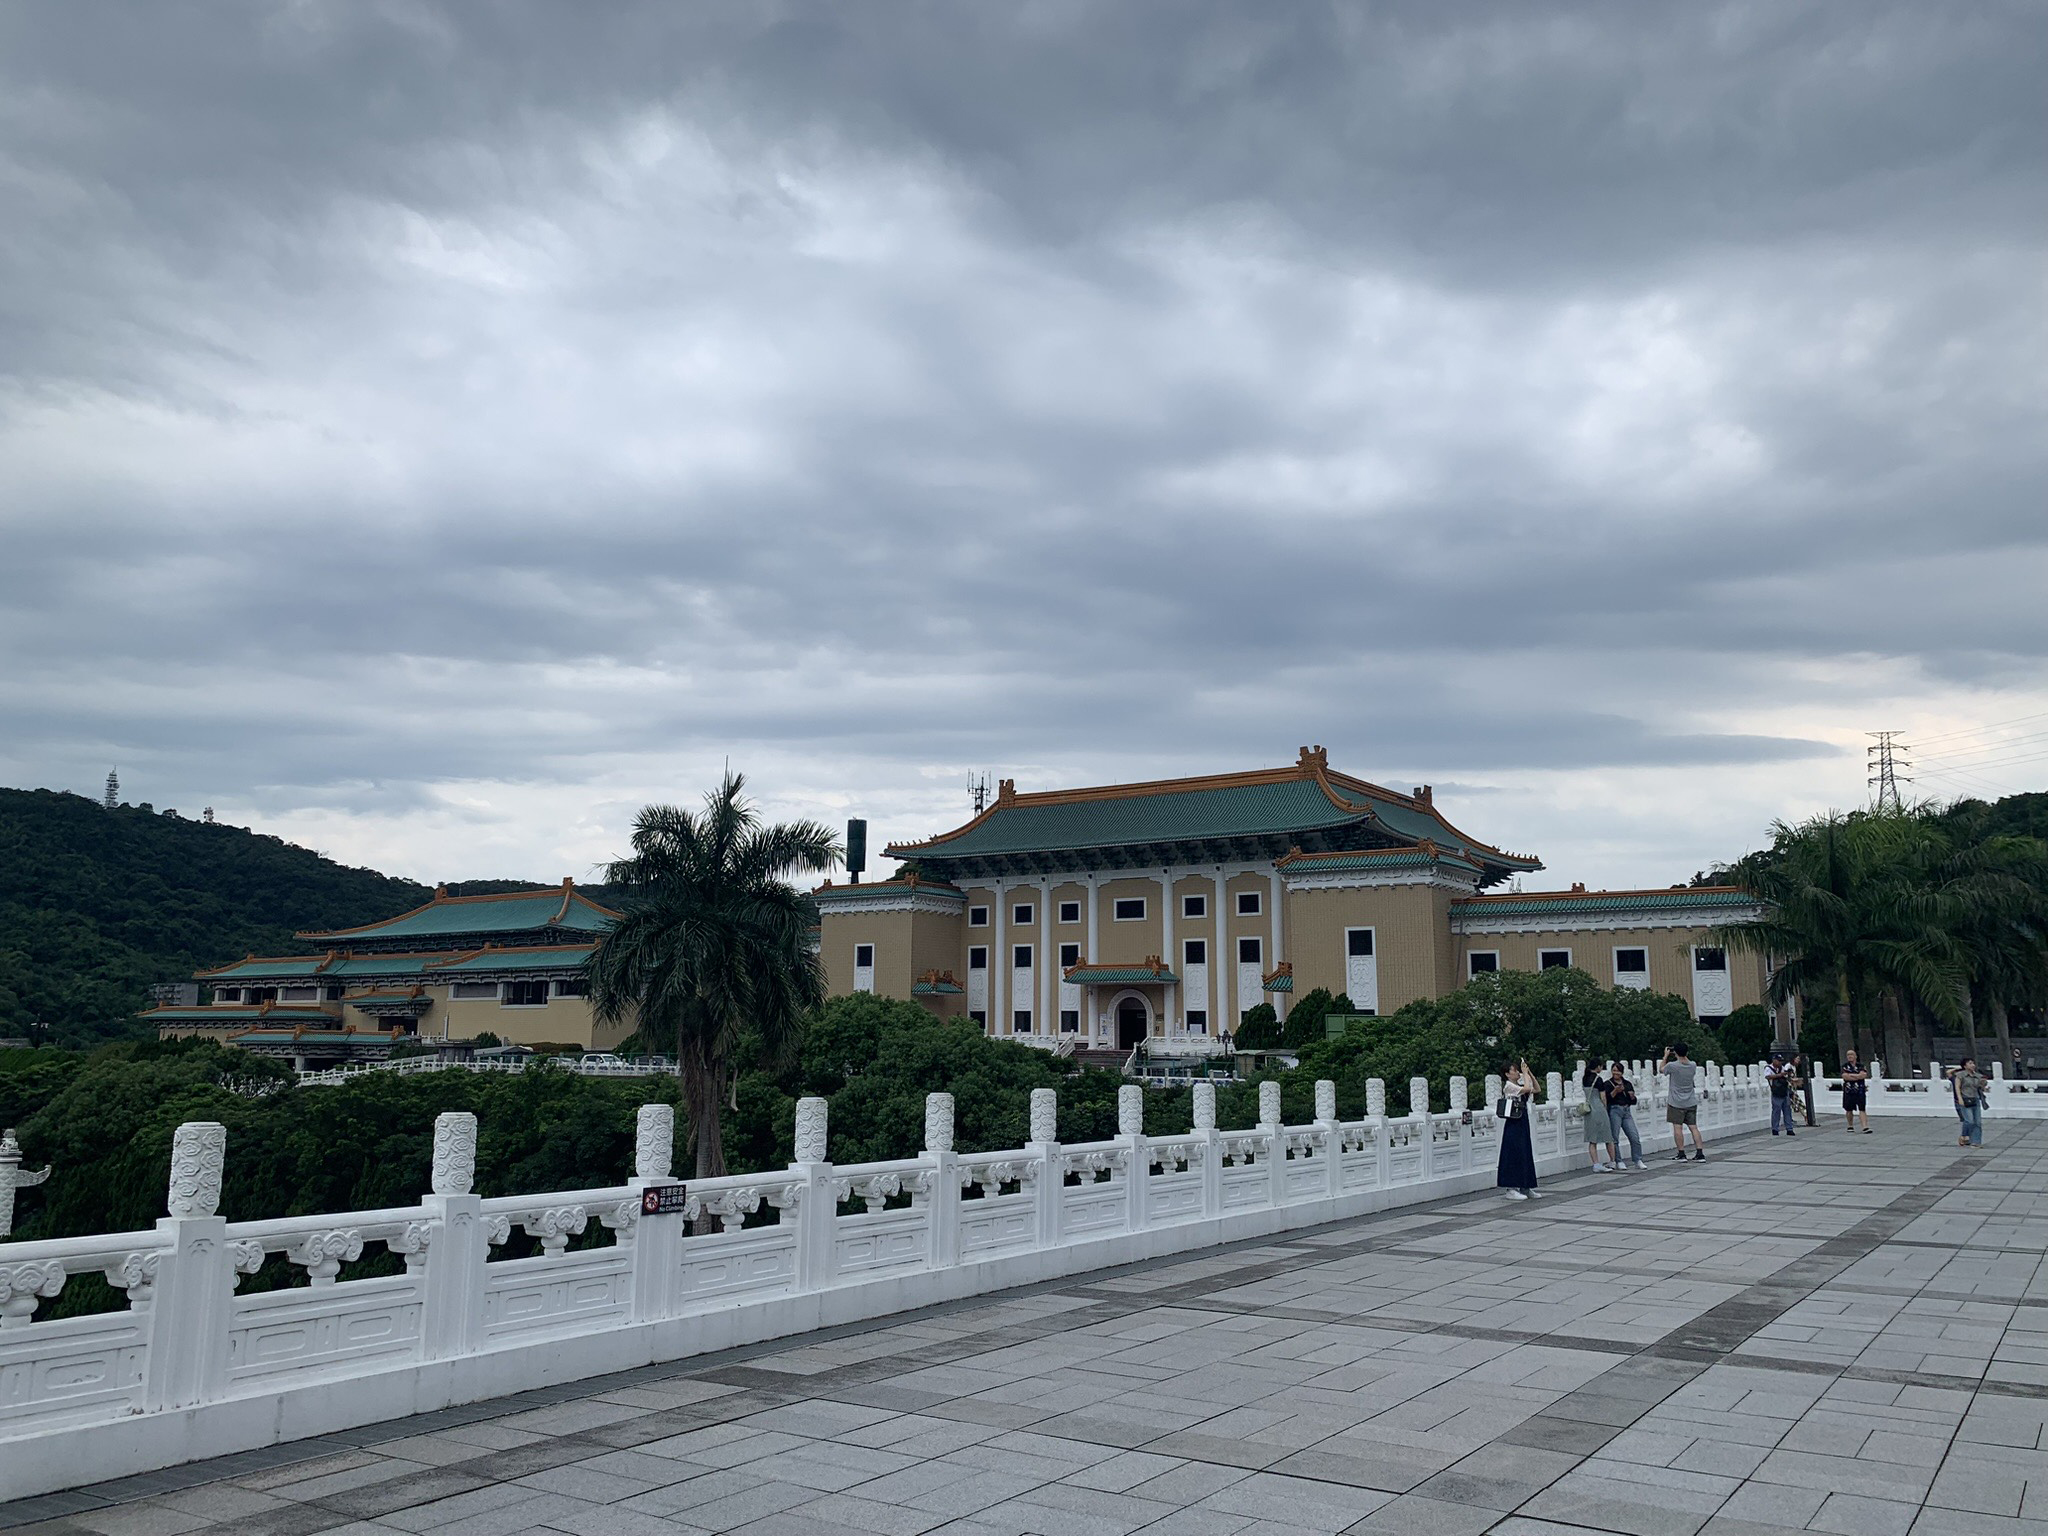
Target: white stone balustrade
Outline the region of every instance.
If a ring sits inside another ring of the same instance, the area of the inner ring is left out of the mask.
[[[1213,1086],[1195,1084],[1192,1132],[1159,1138],[1144,1134],[1144,1089],[1122,1086],[1115,1139],[1067,1146],[1057,1142],[1057,1100],[1048,1089],[1033,1095],[1028,1146],[958,1154],[951,1095],[929,1095],[920,1156],[842,1167],[828,1162],[826,1101],[801,1100],[789,1168],[689,1182],[682,1213],[642,1215],[642,1191],[671,1183],[676,1115],[664,1104],[643,1107],[636,1126],[633,1178],[618,1186],[493,1198],[474,1194],[477,1120],[462,1113],[437,1118],[429,1193],[415,1206],[229,1224],[217,1213],[228,1135],[218,1124],[185,1125],[176,1133],[166,1216],[152,1231],[0,1245],[0,1500],[877,1316],[994,1289],[1327,1222],[1491,1185],[1499,1128],[1489,1099],[1466,1123],[1464,1082],[1454,1081],[1450,1114],[1429,1111],[1426,1082],[1411,1083],[1408,1115],[1388,1117],[1383,1082],[1368,1082],[1366,1118],[1339,1120],[1334,1084],[1316,1083],[1312,1124],[1283,1124],[1278,1081],[1260,1083],[1256,1127],[1219,1131]],[[1765,1127],[1769,1097],[1753,1075],[1717,1077],[1701,1116],[1709,1137]],[[1582,1140],[1562,1114],[1556,1075],[1531,1124],[1540,1170],[1552,1176],[1583,1166]],[[78,1274],[100,1274],[126,1296],[122,1310],[53,1319],[50,1304]],[[245,1295],[238,1283],[279,1256],[303,1283]],[[346,1265],[382,1250],[402,1258],[400,1272],[345,1279]],[[504,1256],[515,1229],[535,1240],[537,1254]],[[1642,1078],[1643,1102],[1659,1101],[1657,1080]]]

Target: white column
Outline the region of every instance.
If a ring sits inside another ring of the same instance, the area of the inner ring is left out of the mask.
[[[1053,941],[1052,881],[1048,877],[1041,880],[1038,887],[1038,940],[1035,956],[1039,998],[1035,1011],[1035,1033],[1056,1039],[1058,1035],[1057,1006],[1057,948]]]
[[[1011,1034],[1010,1015],[1010,986],[1011,958],[1006,937],[1007,909],[1007,892],[999,878],[993,882],[993,899],[994,937],[991,956],[990,990],[991,994],[990,1014],[991,1018],[990,1035],[1007,1035]]]
[[[1160,877],[1162,922],[1162,960],[1169,972],[1179,975],[1178,959],[1175,950],[1173,871],[1169,866]],[[1166,1026],[1170,1031],[1177,1019],[1184,1029],[1184,1007],[1176,1008],[1178,988],[1176,984],[1168,984],[1163,990],[1163,1005],[1166,1016]]]
[[[1283,941],[1282,906],[1282,877],[1276,866],[1270,873],[1271,931],[1271,954],[1267,970],[1276,970],[1286,956]],[[1276,992],[1273,996],[1277,1016],[1284,1020],[1291,1000],[1291,994]]]
[[[1098,876],[1094,871],[1085,875],[1087,936],[1083,960],[1089,964],[1099,964],[1101,959],[1098,943],[1098,911],[1097,894]],[[1099,1042],[1100,1038],[1095,990],[1091,984],[1084,992],[1084,1031],[1090,1040]]]
[[[1227,912],[1230,901],[1225,866],[1218,865],[1214,873],[1214,899],[1215,935],[1210,972],[1214,999],[1213,1004],[1212,1035],[1227,1027],[1235,1037],[1237,1017],[1233,996],[1236,959],[1229,940]]]

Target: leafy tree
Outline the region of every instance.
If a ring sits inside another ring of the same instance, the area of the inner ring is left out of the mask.
[[[1766,1059],[1774,1048],[1775,1032],[1770,1010],[1759,1004],[1746,1004],[1737,1008],[1723,1019],[1718,1031],[1722,1046],[1732,1062],[1747,1063]]]
[[[1253,1050],[1278,1048],[1285,1042],[1274,1005],[1262,1001],[1244,1012],[1234,1036],[1235,1046],[1240,1049]]]
[[[816,907],[786,876],[831,868],[841,851],[827,828],[808,821],[764,826],[743,796],[744,777],[729,771],[698,814],[665,804],[645,807],[635,820],[632,856],[609,865],[608,879],[623,892],[624,917],[605,935],[587,963],[592,1009],[607,1023],[636,1018],[642,1037],[674,1041],[697,1177],[717,1177],[727,1171],[720,1119],[743,1056],[783,1060],[795,1052],[804,1017],[824,1000],[823,970],[809,943]]]
[[[1354,1005],[1347,994],[1332,996],[1326,988],[1319,987],[1309,991],[1291,1005],[1284,1023],[1283,1041],[1287,1046],[1303,1046],[1325,1038],[1324,1020],[1329,1013],[1349,1013],[1354,1011]]]

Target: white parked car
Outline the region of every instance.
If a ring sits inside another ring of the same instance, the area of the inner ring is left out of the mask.
[[[618,1055],[608,1052],[596,1052],[583,1054],[579,1060],[579,1070],[588,1071],[627,1070],[627,1063]]]

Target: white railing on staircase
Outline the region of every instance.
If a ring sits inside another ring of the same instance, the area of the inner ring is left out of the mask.
[[[1949,1082],[1941,1076],[1941,1064],[1935,1064],[1929,1077],[1890,1078],[1883,1076],[1882,1061],[1870,1062],[1866,1096],[1868,1111],[1874,1118],[1889,1115],[1955,1117],[1954,1096]],[[2048,1081],[2015,1080],[2005,1076],[2002,1064],[1992,1063],[1990,1080],[1986,1085],[1983,1112],[1984,1119],[2048,1119]],[[1817,1062],[1813,1077],[1815,1115],[1840,1111],[1843,1080],[1838,1070],[1832,1073]]]
[[[477,1118],[454,1112],[436,1119],[430,1192],[408,1207],[228,1223],[218,1212],[228,1133],[219,1123],[184,1124],[175,1135],[166,1216],[149,1231],[0,1245],[0,1498],[15,1497],[894,1311],[1037,1279],[1303,1226],[1491,1185],[1498,1141],[1497,1078],[1470,1112],[1465,1079],[1451,1079],[1449,1112],[1430,1111],[1426,1081],[1411,1082],[1408,1114],[1388,1114],[1383,1083],[1370,1082],[1366,1118],[1338,1120],[1334,1085],[1318,1081],[1312,1123],[1282,1124],[1279,1082],[1261,1081],[1256,1127],[1217,1130],[1214,1085],[1195,1084],[1192,1132],[1158,1138],[1143,1133],[1145,1090],[1121,1087],[1117,1137],[1073,1146],[1059,1143],[1054,1090],[1032,1092],[1029,1142],[1011,1150],[957,1153],[951,1095],[928,1096],[924,1152],[912,1158],[840,1167],[826,1160],[826,1101],[809,1097],[796,1107],[795,1161],[783,1169],[673,1184],[673,1108],[640,1108],[633,1178],[617,1186],[487,1199],[473,1193]],[[1580,1091],[1553,1074],[1530,1119],[1539,1166],[1552,1174],[1584,1165]],[[1701,1119],[1709,1133],[1755,1130],[1769,1119],[1760,1070],[1708,1068]],[[54,1318],[50,1306],[79,1275],[101,1275],[126,1298],[120,1311]],[[242,1294],[238,1284],[278,1254],[304,1278],[289,1288]],[[380,1248],[399,1259],[398,1273],[342,1280],[342,1266]],[[527,1258],[497,1256],[516,1227],[540,1245]],[[648,1191],[669,1188],[678,1213],[642,1214]],[[1654,1078],[1637,1074],[1645,1106],[1662,1103]]]
[[[552,1070],[562,1070],[584,1076],[627,1078],[673,1075],[674,1064],[660,1059],[631,1058],[599,1062],[571,1056],[522,1056],[476,1059],[446,1059],[436,1055],[403,1058],[378,1062],[354,1063],[341,1067],[298,1073],[297,1086],[333,1086],[371,1074],[421,1075],[450,1071],[519,1074],[543,1062]]]

